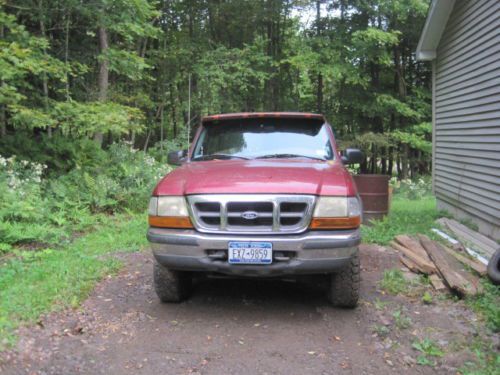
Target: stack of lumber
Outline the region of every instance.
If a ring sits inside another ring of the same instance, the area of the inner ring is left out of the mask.
[[[481,263],[464,255],[457,253],[457,251],[446,247],[439,243],[434,241],[423,235],[418,235],[418,240],[405,235],[400,235],[395,237],[395,241],[391,242],[392,247],[400,252],[400,261],[409,269],[414,272],[429,275],[429,279],[436,290],[445,290],[448,288],[458,294],[463,296],[468,295],[474,295],[482,291],[480,281],[478,276],[468,271],[467,266],[475,273],[482,275],[486,274],[486,267]]]
[[[445,229],[450,232],[454,237],[458,239],[463,247],[463,249],[470,248],[486,259],[490,259],[500,246],[499,244],[487,237],[477,232],[454,220],[446,218],[441,218],[436,221]]]
[[[404,235],[395,236],[395,241],[391,242],[391,246],[395,249],[401,252],[400,257],[401,262],[409,269],[414,272],[425,274],[434,274],[438,271],[426,251],[417,240],[415,240],[408,236]]]

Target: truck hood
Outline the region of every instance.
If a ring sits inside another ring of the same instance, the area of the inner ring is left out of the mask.
[[[264,194],[300,194],[346,196],[352,196],[356,194],[356,189],[351,177],[340,161],[329,162],[297,159],[295,160],[268,159],[264,160],[218,160],[187,163],[168,174],[160,181],[154,191],[152,195],[182,195],[205,194],[243,194],[247,193]]]

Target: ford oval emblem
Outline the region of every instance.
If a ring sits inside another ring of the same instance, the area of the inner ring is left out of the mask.
[[[246,211],[241,214],[241,217],[247,220],[251,220],[255,219],[259,217],[258,213],[254,211]]]

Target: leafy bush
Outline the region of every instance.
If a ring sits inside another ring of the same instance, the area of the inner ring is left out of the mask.
[[[393,177],[390,181],[391,186],[394,188],[394,193],[399,195],[400,197],[412,200],[419,200],[423,198],[431,195],[432,189],[432,183],[430,177],[421,177],[415,180],[405,179],[400,181]]]
[[[182,136],[175,139],[167,140],[162,142],[158,142],[152,147],[148,148],[148,154],[152,156],[157,160],[162,161],[166,161],[168,153],[174,151],[182,150],[187,148],[186,143],[187,136],[187,132],[184,132],[184,129],[182,129]]]
[[[92,156],[86,156],[85,150],[93,153],[94,147],[80,148],[80,160],[87,160],[81,166],[77,164],[69,172],[58,177],[47,178],[50,174],[46,165],[13,157],[8,158],[0,157],[0,253],[10,251],[13,244],[42,242],[40,243],[53,244],[69,239],[73,232],[82,230],[100,221],[100,216],[95,214],[129,211],[142,212],[147,207],[149,195],[157,181],[169,171],[170,167],[158,161],[144,152],[133,149],[127,143],[118,143],[113,145],[99,157],[106,161],[102,163],[91,163]]]
[[[170,170],[169,166],[156,160],[144,152],[133,149],[126,143],[118,143],[112,145],[107,152],[107,161],[102,166],[89,168],[76,168],[66,175],[60,177],[49,184],[49,189],[55,197],[69,205],[87,208],[94,212],[104,212],[109,213],[127,210],[140,211],[146,208],[149,196],[157,181]]]
[[[45,242],[51,242],[61,239],[65,234],[65,230],[53,220],[54,216],[50,208],[50,202],[44,195],[42,175],[46,167],[45,165],[18,159],[14,157],[6,158],[0,156],[0,239],[1,237],[0,248],[5,249],[10,249],[10,244],[38,241]]]
[[[4,156],[9,156],[16,155],[16,159],[21,159],[45,165],[48,167],[44,172],[56,177],[62,173],[66,173],[74,168],[87,168],[96,167],[103,164],[106,159],[106,152],[102,150],[97,143],[89,139],[79,139],[71,140],[58,133],[55,134],[50,138],[43,134],[33,137],[33,132],[18,131],[16,133],[0,138],[0,146]]]

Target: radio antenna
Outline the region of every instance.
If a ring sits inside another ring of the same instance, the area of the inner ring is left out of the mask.
[[[188,86],[189,84],[188,91],[188,115],[187,142],[187,153],[188,153],[187,157],[187,161],[190,162],[190,137],[191,117],[191,74],[189,74],[188,79]]]

